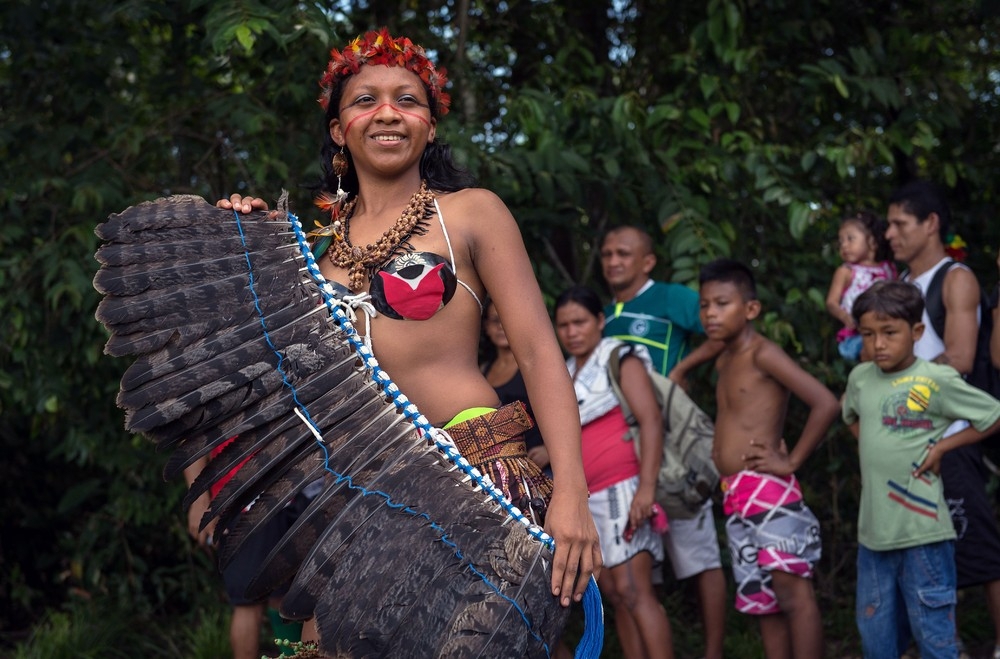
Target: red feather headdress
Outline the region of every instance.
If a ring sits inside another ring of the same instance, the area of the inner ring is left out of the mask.
[[[429,89],[431,95],[436,101],[439,115],[447,115],[451,96],[442,89],[447,83],[445,68],[437,69],[427,57],[423,48],[406,37],[393,38],[385,27],[377,31],[369,31],[362,37],[355,38],[341,52],[335,48],[331,50],[331,58],[325,71],[319,82],[322,91],[318,100],[325,111],[328,107],[334,87],[350,75],[357,74],[362,66],[366,64],[403,67],[417,75]]]

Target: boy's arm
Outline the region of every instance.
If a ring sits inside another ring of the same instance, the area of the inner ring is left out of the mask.
[[[764,373],[771,377],[807,405],[810,409],[809,415],[798,439],[790,452],[775,451],[757,442],[751,442],[751,448],[746,457],[748,467],[762,472],[785,476],[790,475],[800,467],[823,439],[827,430],[841,410],[838,400],[826,387],[792,360],[781,348],[769,341],[764,341],[754,356],[756,366]]]
[[[1000,418],[985,430],[981,432],[971,425],[959,432],[944,438],[932,445],[922,463],[914,472],[915,477],[927,471],[931,471],[936,474],[940,472],[940,461],[944,454],[959,447],[977,442],[999,430],[1000,430]]]
[[[856,440],[860,438],[860,419],[857,407],[857,396],[858,388],[854,379],[854,372],[852,371],[848,378],[847,386],[845,391],[842,395],[840,401],[842,419]]]
[[[687,388],[687,374],[693,369],[706,362],[712,361],[721,353],[725,346],[721,340],[707,339],[676,364],[668,374],[668,378],[685,389]]]

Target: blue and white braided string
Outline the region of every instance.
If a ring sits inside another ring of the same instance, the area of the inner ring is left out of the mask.
[[[320,271],[297,216],[291,213],[286,213],[305,263],[307,271],[313,279],[331,316],[344,332],[348,341],[362,360],[374,383],[389,396],[394,405],[415,428],[431,437],[435,445],[448,459],[502,508],[509,516],[522,524],[529,534],[554,551],[554,540],[540,527],[522,514],[486,476],[482,474],[461,455],[447,436],[428,421],[406,397],[380,366],[371,351],[360,337],[342,308],[332,288]],[[587,659],[599,657],[603,643],[603,609],[596,581],[592,577],[583,596],[585,627],[575,653],[576,659]],[[298,400],[295,388],[287,378],[282,368],[283,356],[271,342],[257,296],[252,267],[239,214],[233,211],[243,244],[249,272],[250,288],[267,343],[278,357],[277,369],[281,375],[285,386],[290,389],[297,408],[296,412],[311,429],[328,462],[326,448],[319,431],[304,405]],[[465,559],[460,549],[446,537],[446,531],[426,515],[399,503],[393,502],[387,493],[372,490],[354,484],[350,477],[337,473],[327,466],[327,470],[334,474],[339,482],[346,482],[350,488],[369,494],[381,495],[391,507],[428,519],[434,529],[442,533],[441,540],[455,551],[458,558]],[[531,628],[530,620],[518,604],[504,594],[482,573],[468,565],[469,569],[500,596],[508,600],[519,613],[534,638],[544,643]],[[545,644],[546,654],[551,654]]]

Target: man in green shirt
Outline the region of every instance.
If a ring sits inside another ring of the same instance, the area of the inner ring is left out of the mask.
[[[719,342],[705,342],[691,352],[691,337],[705,334],[699,318],[699,298],[697,292],[683,285],[652,281],[650,274],[657,263],[649,234],[634,226],[620,226],[609,231],[603,241],[600,254],[603,275],[615,299],[605,309],[604,335],[648,347],[656,370],[683,384],[684,374],[675,368],[682,359],[687,367],[714,358],[721,349]],[[710,499],[694,519],[670,519],[670,532],[664,536],[664,544],[671,561],[675,577],[680,580],[694,577],[699,596],[701,615],[706,638],[705,659],[722,659],[727,590],[721,563],[718,537]]]

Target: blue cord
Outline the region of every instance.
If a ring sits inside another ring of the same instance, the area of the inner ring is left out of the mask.
[[[301,253],[305,259],[308,272],[318,286],[325,305],[368,370],[373,381],[390,396],[393,403],[418,430],[432,438],[436,447],[480,488],[487,493],[510,516],[522,524],[531,535],[554,551],[554,540],[503,496],[502,492],[486,477],[465,460],[453,445],[442,440],[438,432],[397,387],[381,367],[373,355],[360,339],[350,320],[346,317],[332,288],[321,273],[297,216],[287,213]],[[595,578],[591,577],[584,594],[583,601],[585,620],[584,632],[575,653],[577,659],[599,658],[603,643],[603,607]],[[239,212],[233,211],[248,267],[250,289],[267,344],[278,357],[276,368],[282,378],[283,383],[291,392],[294,403],[309,426],[319,435],[318,429],[305,405],[298,399],[295,387],[288,379],[282,366],[284,357],[271,340],[256,290],[254,274]],[[329,467],[329,455],[326,445],[317,438],[317,444],[323,451],[325,469],[334,475],[338,484],[343,483],[365,496],[374,495],[383,497],[387,505],[411,515],[425,518],[435,530],[439,532],[441,541],[455,551],[455,556],[464,561],[465,557],[458,546],[448,538],[446,530],[428,516],[403,504],[394,502],[387,493],[356,485],[350,477],[339,473]],[[507,596],[481,572],[467,562],[467,567],[499,596],[508,601],[520,615],[532,637],[543,644],[547,656],[551,656],[549,646],[532,628],[531,621],[516,601]]]

